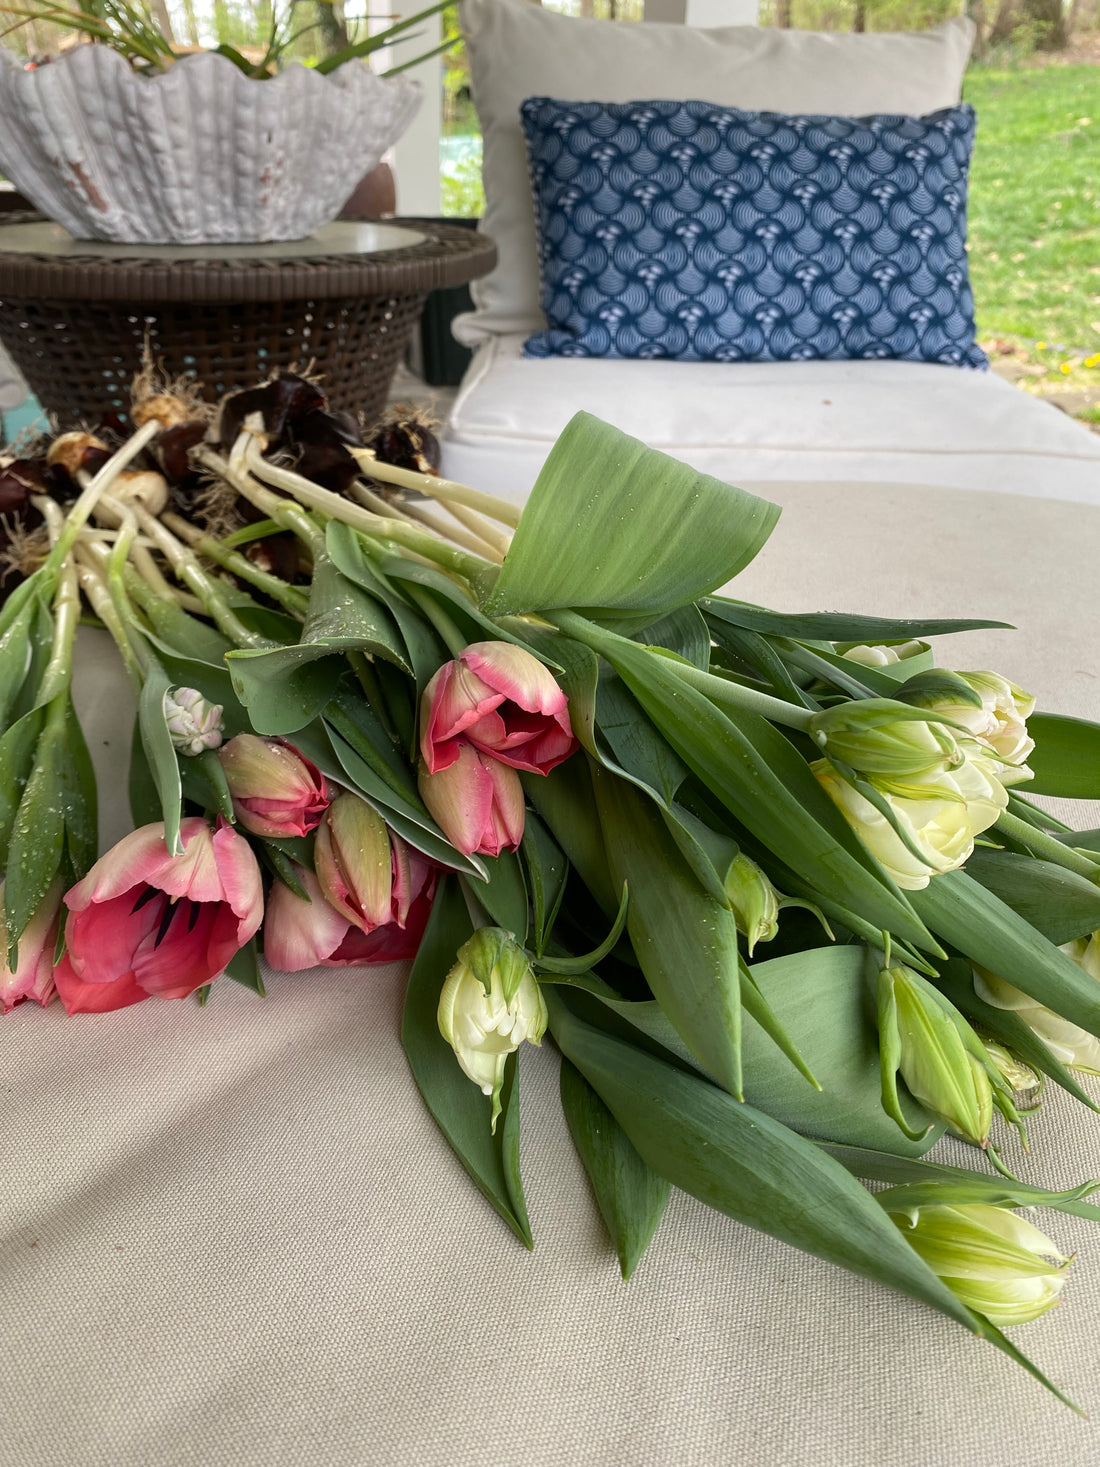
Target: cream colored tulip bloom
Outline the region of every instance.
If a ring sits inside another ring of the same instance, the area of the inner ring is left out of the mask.
[[[548,1024],[548,1011],[526,953],[509,933],[497,928],[481,928],[460,949],[441,991],[437,1015],[439,1031],[453,1049],[463,1071],[493,1101],[492,1130],[501,1111],[500,1097],[507,1057],[526,1041],[538,1046]]]
[[[1025,763],[1035,744],[1027,733],[1026,720],[1035,709],[1035,699],[1016,684],[994,672],[980,671],[954,673],[983,699],[981,708],[947,699],[933,703],[930,707],[965,728],[983,748],[994,763],[994,771],[1002,784],[1010,786],[1032,778],[1032,772]]]
[[[938,773],[931,781],[928,799],[883,794],[918,854],[908,848],[884,814],[838,774],[827,759],[812,763],[812,771],[861,840],[898,887],[907,890],[924,889],[933,875],[960,868],[971,855],[975,836],[993,825],[1007,805],[1007,794],[985,762],[967,758],[955,769]],[[911,781],[911,788],[919,788],[919,781]]]
[[[919,654],[926,650],[927,644],[916,640],[906,642],[892,646],[882,644],[853,646],[839,654],[848,660],[873,668],[895,665],[900,661]]]
[[[974,967],[974,987],[978,996],[994,1007],[1016,1012],[1050,1050],[1054,1057],[1069,1067],[1100,1076],[1100,1040],[1057,1014],[1003,979],[983,969]],[[1063,945],[1062,950],[1100,983],[1100,933]]]

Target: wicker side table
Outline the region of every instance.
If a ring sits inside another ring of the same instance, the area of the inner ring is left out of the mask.
[[[121,246],[74,240],[58,226],[26,214],[10,216],[0,228],[0,337],[40,403],[65,426],[97,420],[105,411],[126,412],[131,380],[140,367],[145,343],[169,373],[193,376],[211,400],[236,387],[254,384],[277,368],[311,368],[321,376],[332,406],[372,419],[381,411],[393,373],[430,291],[460,284],[488,273],[497,258],[493,242],[468,230],[431,221],[401,220],[393,224],[335,222],[307,240],[287,244],[227,246]]]

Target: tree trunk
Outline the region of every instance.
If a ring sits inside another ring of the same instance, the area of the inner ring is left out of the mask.
[[[854,33],[864,33],[866,29],[867,7],[866,0],[856,0],[853,27]]]
[[[1015,27],[1020,23],[1021,15],[1018,0],[999,0],[994,19],[989,34],[989,42],[996,44],[1009,40]]]
[[[1062,0],[1023,0],[1026,15],[1034,23],[1037,33],[1036,42],[1039,50],[1050,51],[1064,49],[1067,39]]]
[[[183,0],[183,5],[188,43],[193,47],[197,48],[200,44],[197,17],[195,9],[194,0]]]
[[[776,27],[788,29],[792,27],[792,0],[777,0],[776,9]]]

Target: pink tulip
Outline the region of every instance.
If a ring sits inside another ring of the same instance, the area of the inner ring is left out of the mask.
[[[453,846],[465,856],[476,853],[495,857],[505,849],[514,849],[519,845],[524,829],[525,807],[523,790],[517,772],[496,759],[481,752],[463,738],[454,740],[455,752],[453,759],[432,774],[422,763],[418,779],[420,794],[430,813]]]
[[[14,971],[8,964],[9,935],[3,916],[4,882],[0,882],[0,942],[3,950],[0,954],[0,1012],[6,1013],[23,1000],[30,999],[45,1007],[57,996],[54,980],[54,959],[60,915],[62,882],[55,879],[38,909],[19,939],[17,961]]]
[[[295,875],[310,899],[304,900],[279,881],[274,883],[268,897],[264,934],[264,956],[272,968],[289,973],[319,966],[338,967],[411,959],[416,953],[430,913],[436,878],[435,868],[418,853],[406,850],[408,858],[399,877],[395,868],[393,918],[365,932],[327,902],[316,875],[296,865]]]
[[[360,797],[351,793],[342,793],[329,807],[318,828],[315,843],[315,861],[317,877],[326,900],[351,923],[367,933],[393,918],[392,906],[396,847],[391,842],[391,835],[382,817]]]
[[[511,643],[485,642],[468,646],[459,658],[442,666],[424,691],[421,704],[421,752],[430,775],[454,765],[462,738],[480,751],[518,769],[545,775],[578,748],[569,720],[567,698],[547,668],[529,653]]]
[[[258,863],[247,841],[222,820],[215,831],[201,816],[181,821],[182,855],[172,856],[165,843],[163,822],[145,826],[129,834],[96,863],[86,877],[67,893],[66,954],[55,970],[56,987],[68,1012],[104,1012],[142,1001],[145,997],[182,998],[215,978],[258,929],[263,915],[262,885]]]
[[[302,837],[318,825],[330,800],[325,779],[313,763],[291,744],[277,738],[265,738],[252,734],[239,734],[217,751],[232,797],[236,818],[246,830],[263,838]]]

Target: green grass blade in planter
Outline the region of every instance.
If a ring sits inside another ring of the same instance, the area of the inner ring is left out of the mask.
[[[516,1056],[511,1056],[501,1098],[503,1110],[495,1136],[490,1132],[491,1102],[461,1070],[451,1048],[439,1033],[436,1016],[442,985],[460,946],[472,935],[472,925],[456,881],[445,876],[437,890],[427,928],[410,975],[401,1030],[402,1042],[415,1080],[427,1106],[460,1161],[489,1202],[529,1249],[533,1245],[518,1169],[518,1097],[515,1092]]]
[[[629,1280],[664,1216],[671,1189],[670,1184],[647,1166],[603,1102],[574,1065],[565,1059],[561,1060],[560,1091],[563,1110],[575,1146],[590,1179],[597,1204],[618,1255],[623,1280]]]
[[[778,519],[779,507],[686,466],[584,412],[575,415],[557,440],[538,477],[485,610],[493,616],[559,608],[590,608],[595,615],[617,617],[638,628],[661,618],[725,583],[756,556]]]
[[[736,921],[732,913],[703,888],[684,859],[653,804],[627,782],[599,768],[592,769],[593,783],[615,889],[630,886],[627,926],[632,946],[656,1000],[701,1065],[735,1096],[742,1093],[740,972]]]
[[[1028,721],[1028,732],[1035,741],[1035,747],[1027,761],[1035,778],[1026,785],[1028,794],[1100,800],[1100,724],[1066,716],[1039,712],[1032,714]]]

